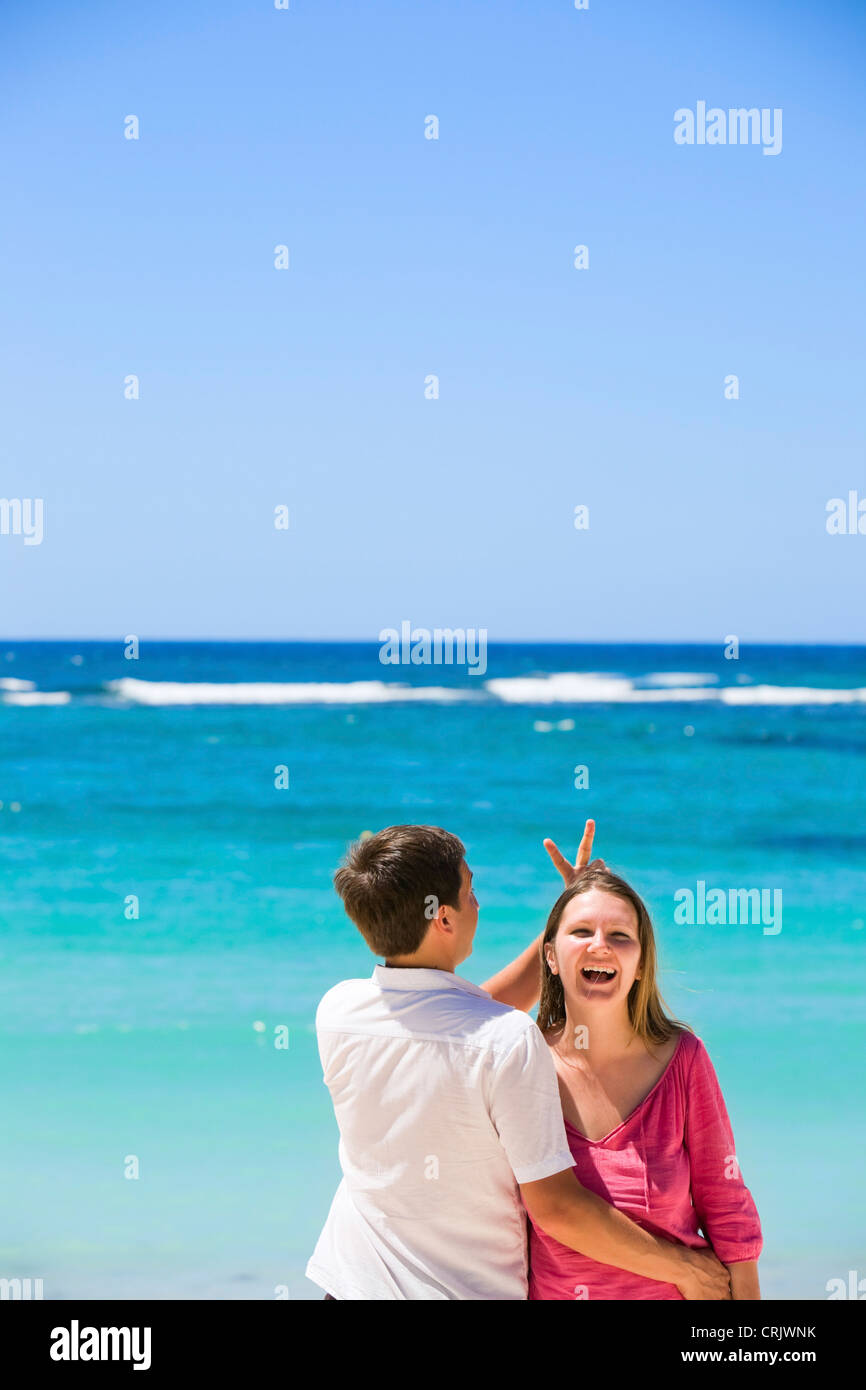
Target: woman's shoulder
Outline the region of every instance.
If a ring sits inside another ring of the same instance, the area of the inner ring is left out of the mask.
[[[702,1040],[689,1028],[682,1025],[676,1025],[674,1035],[675,1039],[674,1052],[675,1059],[686,1072],[690,1070],[696,1058],[702,1053],[707,1053]]]
[[[714,1076],[714,1068],[708,1051],[702,1039],[694,1032],[688,1028],[678,1027],[678,1043],[675,1056],[678,1071],[684,1082],[690,1085],[703,1084],[709,1077]]]

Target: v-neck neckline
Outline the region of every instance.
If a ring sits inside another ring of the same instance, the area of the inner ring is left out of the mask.
[[[635,1117],[652,1096],[665,1079],[678,1056],[685,1032],[681,1031],[676,1046],[672,1055],[658,1079],[644,1098],[634,1108],[625,1119],[604,1137],[596,1140],[591,1139],[580,1131],[563,1115],[564,1125],[586,1143],[594,1145],[604,1144]]]

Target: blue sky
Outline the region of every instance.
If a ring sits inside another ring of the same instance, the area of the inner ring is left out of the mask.
[[[42,544],[0,534],[3,636],[369,638],[398,623],[487,628],[490,639],[863,641],[866,537],[826,534],[826,501],[866,487],[863,429],[863,69],[866,11],[860,5],[635,3],[477,0],[255,3],[11,4],[0,11],[3,82],[2,496],[45,499]],[[783,148],[775,157],[754,146],[676,146],[673,113],[697,104],[783,109]],[[573,269],[574,245],[589,246],[589,270]],[[290,269],[274,269],[274,246],[289,246]],[[589,506],[589,530],[573,528],[575,505]],[[140,400],[123,399],[127,375],[139,376]],[[273,528],[276,505],[289,506],[289,530]],[[738,375],[740,399],[724,399],[724,378]],[[440,118],[439,140],[423,138],[428,114]],[[140,139],[123,138],[127,115],[139,117]],[[439,376],[439,400],[424,399],[427,375]]]

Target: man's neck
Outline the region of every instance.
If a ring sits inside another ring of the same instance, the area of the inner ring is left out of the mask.
[[[426,959],[421,959],[410,957],[398,957],[385,960],[384,965],[389,968],[414,969],[435,969],[444,971],[448,973],[454,973],[454,967],[449,964]]]

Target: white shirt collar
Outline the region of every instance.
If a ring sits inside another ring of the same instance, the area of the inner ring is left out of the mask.
[[[408,968],[392,967],[376,964],[371,978],[380,988],[403,991],[431,991],[455,989],[488,999],[492,998],[488,992],[451,972],[433,968]]]

